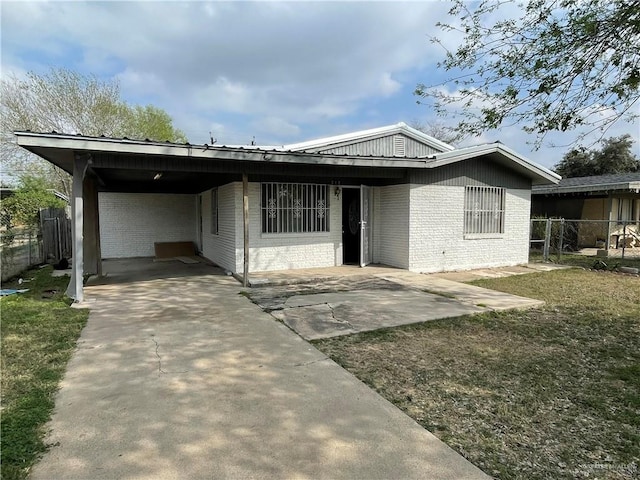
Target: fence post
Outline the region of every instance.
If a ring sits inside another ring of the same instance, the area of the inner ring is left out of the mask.
[[[560,230],[559,235],[558,246],[557,259],[558,263],[561,261],[564,242],[564,227],[565,219],[561,217],[560,222]]]
[[[623,221],[623,225],[622,246],[621,259],[624,260],[625,256],[626,235],[626,225],[627,225],[626,221]]]
[[[543,261],[548,263],[549,259],[549,254],[551,235],[551,219],[547,217],[546,222],[545,239],[544,243],[543,252]]]

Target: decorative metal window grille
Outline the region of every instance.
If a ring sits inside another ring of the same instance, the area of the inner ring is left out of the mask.
[[[329,232],[329,189],[328,185],[285,183],[262,183],[261,188],[261,220],[263,233],[298,233]]]
[[[465,193],[464,220],[464,234],[487,234],[504,233],[504,223],[505,189],[500,187],[470,186],[465,186]]]
[[[218,188],[213,188],[211,194],[211,233],[216,235],[219,233],[218,230]]]

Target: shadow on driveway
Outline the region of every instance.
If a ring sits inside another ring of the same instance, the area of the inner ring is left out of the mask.
[[[48,440],[53,446],[31,473],[31,480],[62,478],[66,479],[291,478],[335,479],[348,478],[434,478],[443,479],[488,478],[480,471],[416,423],[239,293],[242,289],[234,279],[219,274],[173,277],[169,274],[136,281],[134,273],[128,281],[86,287],[90,316],[58,393]]]

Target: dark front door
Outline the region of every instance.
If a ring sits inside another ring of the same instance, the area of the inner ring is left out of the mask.
[[[342,219],[343,241],[343,264],[360,264],[360,189],[354,188],[342,188]]]

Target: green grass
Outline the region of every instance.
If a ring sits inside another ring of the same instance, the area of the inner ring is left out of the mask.
[[[545,307],[531,310],[481,314],[314,342],[317,346],[490,475],[503,479],[589,478],[626,479],[637,478],[640,468],[640,279],[612,273],[570,269],[472,282],[476,285],[547,301]]]
[[[557,264],[573,266],[589,269],[593,268],[595,263],[599,261],[604,261],[611,270],[621,266],[640,268],[640,257],[636,257],[627,256],[623,259],[616,257],[599,257],[565,253],[558,257],[556,253],[550,254],[549,261]],[[541,253],[535,252],[531,252],[529,256],[529,262],[543,262],[543,257]]]
[[[69,277],[51,278],[51,267],[24,272],[22,277],[30,281],[19,285],[14,281],[3,283],[3,288],[28,288],[30,292],[4,297],[0,301],[2,318],[1,329],[1,351],[2,389],[1,406],[2,410],[1,427],[1,477],[6,480],[26,478],[30,467],[47,448],[43,441],[45,424],[50,418],[54,405],[54,398],[69,359],[88,317],[88,311],[69,308],[69,299],[63,296]]]

